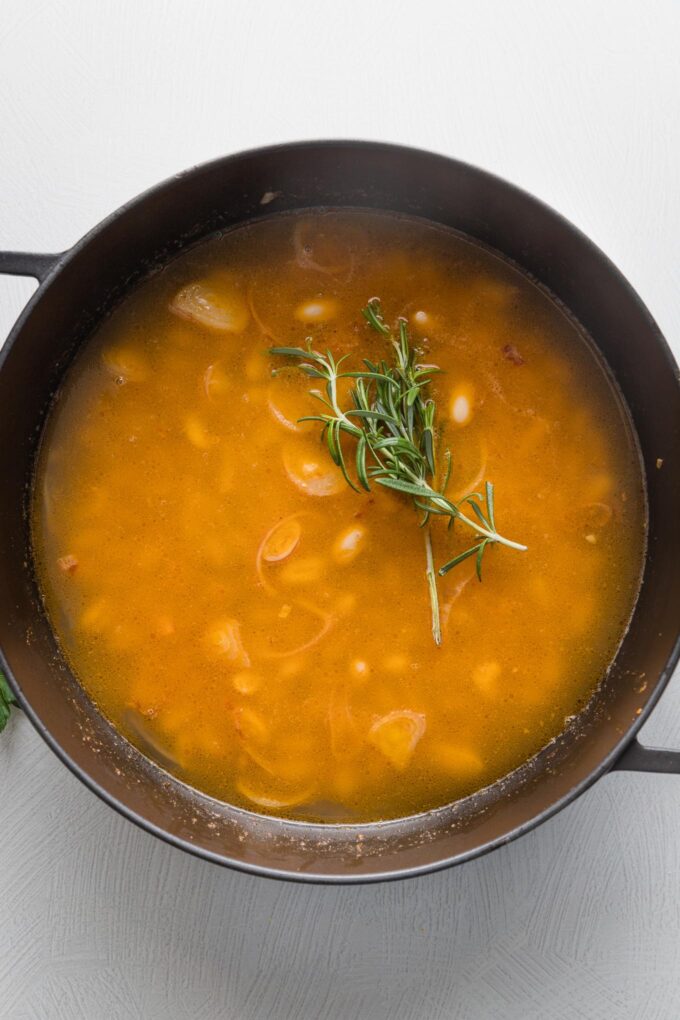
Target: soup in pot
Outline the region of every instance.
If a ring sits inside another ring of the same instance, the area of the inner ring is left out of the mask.
[[[593,694],[623,637],[637,595],[645,544],[645,499],[637,447],[621,400],[587,337],[552,298],[508,262],[455,233],[415,219],[349,210],[273,216],[209,239],[143,282],[117,307],[79,354],[55,400],[40,452],[34,491],[33,536],[38,574],[50,620],[69,664],[89,695],[127,738],[174,775],[211,796],[254,811],[327,822],[361,822],[404,816],[458,800],[507,775],[556,737]]]

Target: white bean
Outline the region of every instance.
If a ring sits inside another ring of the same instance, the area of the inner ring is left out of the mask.
[[[329,299],[314,299],[300,303],[295,310],[295,318],[304,323],[317,323],[326,322],[336,317],[338,309],[337,302]]]
[[[358,554],[365,539],[366,531],[361,525],[352,525],[341,532],[336,538],[333,544],[333,556],[336,562],[340,564],[346,564],[355,559]]]

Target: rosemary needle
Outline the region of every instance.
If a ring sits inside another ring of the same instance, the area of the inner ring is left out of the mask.
[[[9,718],[12,706],[15,706],[17,703],[3,673],[0,671],[0,733],[5,727]]]
[[[335,359],[330,350],[322,354],[312,348],[311,337],[305,347],[273,347],[269,353],[296,359],[301,371],[311,378],[322,380],[324,388],[309,391],[324,407],[323,412],[299,419],[320,423],[330,455],[352,489],[370,491],[371,482],[409,496],[422,515],[420,525],[425,530],[426,572],[431,609],[433,637],[437,645],[441,644],[440,612],[429,521],[434,515],[448,518],[449,528],[456,520],[476,533],[476,540],[472,546],[440,567],[438,572],[441,576],[474,555],[477,575],[481,582],[483,557],[488,546],[498,544],[524,552],[526,546],[499,535],[495,521],[494,489],[492,483],[485,482],[484,495],[474,491],[455,504],[445,496],[451,468],[451,458],[448,450],[444,453],[445,468],[441,485],[437,488],[435,401],[426,394],[432,375],[440,371],[436,366],[419,364],[410,345],[406,321],[399,319],[397,339],[383,319],[379,298],[371,298],[362,312],[370,327],[392,343],[393,360],[363,361],[364,368],[357,371],[342,371],[348,355]],[[354,380],[350,394],[351,406],[343,409],[339,404],[338,383],[341,378]],[[354,440],[354,480],[348,470],[342,443],[345,436]]]

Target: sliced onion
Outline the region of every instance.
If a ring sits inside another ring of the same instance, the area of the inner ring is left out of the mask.
[[[267,388],[267,402],[268,408],[275,420],[288,431],[299,433],[303,425],[298,421],[307,411],[307,406],[312,406],[313,402],[309,395],[308,379],[302,375],[295,366],[284,366],[277,369],[276,377],[270,383]]]
[[[307,785],[287,788],[276,783],[257,783],[241,778],[236,785],[237,789],[246,799],[260,807],[269,810],[276,810],[295,806],[309,800],[316,791],[316,785]]]
[[[241,333],[247,325],[250,316],[247,303],[232,282],[220,277],[216,277],[190,283],[178,292],[169,305],[170,311],[179,316],[203,326],[220,332]]]
[[[308,515],[306,511],[300,511],[276,523],[263,538],[256,554],[255,569],[262,588],[270,595],[280,599],[281,597],[277,589],[270,581],[265,566],[266,562],[272,566],[283,561],[284,555],[278,555],[286,549],[286,540],[290,549],[289,556],[297,546],[301,532],[301,528],[294,546],[295,529],[292,522],[297,523],[297,518]],[[287,659],[299,654],[318,644],[325,637],[337,618],[312,603],[300,598],[292,600],[286,595],[286,604],[302,609],[321,621],[321,626],[317,633],[307,641],[291,649],[283,651],[263,650],[258,653],[261,658],[273,660]],[[266,560],[265,553],[270,548],[270,556],[275,549],[279,558]],[[284,541],[279,544],[276,536],[279,529],[283,529]],[[292,530],[287,541],[285,538],[285,532],[290,526]],[[279,615],[282,620],[289,615],[287,611],[284,618]],[[273,546],[269,546],[273,538]]]
[[[277,338],[260,316],[257,309],[254,294],[254,285],[248,287],[247,295],[247,299],[249,310],[257,326],[265,337],[276,343],[278,342]]]
[[[255,565],[257,575],[264,590],[273,595],[277,594],[276,590],[266,577],[263,567],[263,562],[279,562],[286,557],[279,555],[272,559],[272,550],[285,550],[287,533],[290,549],[287,555],[292,554],[298,543],[301,536],[301,528],[298,522],[298,518],[304,515],[304,510],[293,514],[276,523],[264,536],[257,551]],[[293,541],[297,529],[297,539]]]
[[[293,242],[296,263],[300,268],[313,270],[334,277],[343,277],[346,283],[351,276],[354,268],[354,256],[347,244],[332,236],[316,218],[305,218],[297,221],[293,233]]]
[[[302,586],[311,584],[319,580],[324,573],[325,563],[324,558],[317,556],[297,558],[284,566],[279,575],[282,582],[286,585]]]
[[[212,400],[228,395],[230,388],[228,376],[223,366],[218,361],[209,365],[204,374],[203,379],[203,388],[207,397]]]
[[[289,557],[294,551],[299,543],[301,535],[301,527],[297,515],[292,515],[274,526],[267,534],[263,540],[260,549],[261,558],[266,562],[271,563],[279,562]]]
[[[426,730],[426,718],[424,714],[408,710],[395,710],[375,721],[369,732],[369,740],[388,760],[396,769],[403,770],[408,766],[416,747]]]
[[[267,406],[273,416],[283,427],[292,432],[300,432],[300,427],[293,413],[289,418],[281,408],[280,394],[274,392],[274,387],[270,386],[268,390]]]
[[[434,766],[443,772],[461,779],[468,779],[478,775],[484,770],[484,763],[476,752],[462,745],[441,742],[430,748],[428,755]]]
[[[123,714],[123,723],[134,735],[135,741],[140,750],[149,757],[165,768],[174,769],[178,767],[179,763],[161,743],[156,735],[149,731],[147,721],[135,707],[128,707]]]
[[[262,658],[276,660],[286,659],[302,653],[317,645],[326,635],[337,620],[334,616],[327,613],[305,600],[298,599],[293,604],[316,616],[321,620],[322,624],[319,630],[314,636],[304,643],[286,651],[263,651],[259,653]]]
[[[106,368],[116,381],[123,383],[129,382],[138,383],[145,381],[148,377],[150,372],[150,367],[144,358],[134,349],[118,345],[104,350],[102,354],[102,360]]]
[[[270,729],[262,716],[249,706],[241,706],[234,709],[234,723],[238,734],[248,746],[254,744],[260,746],[268,741],[270,734]]]
[[[451,594],[441,605],[440,612],[442,629],[447,627],[451,611],[454,604],[460,596],[467,585],[475,574],[475,567],[469,566],[467,575],[461,578],[456,585]]]
[[[278,749],[278,753],[273,753],[271,749],[256,745],[252,742],[244,741],[242,747],[245,754],[260,768],[275,780],[284,784],[305,785],[309,784],[316,768],[316,764],[312,755],[308,750],[302,755],[290,746],[290,742],[283,741],[283,747]]]
[[[360,749],[361,743],[360,737],[355,720],[350,708],[347,687],[335,687],[332,693],[329,704],[328,715],[331,749],[335,759],[344,760],[356,757]]]
[[[344,490],[346,484],[340,469],[330,461],[319,446],[301,442],[286,446],[283,455],[283,462],[286,473],[291,482],[304,494],[317,497],[332,496]]]
[[[230,618],[220,622],[211,632],[209,636],[211,644],[227,661],[240,668],[248,668],[251,664],[250,656],[245,649],[240,635],[240,623],[236,620]]]

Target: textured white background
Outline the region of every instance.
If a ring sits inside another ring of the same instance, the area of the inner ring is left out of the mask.
[[[566,214],[608,252],[638,289],[680,354],[680,191],[679,184],[680,3],[605,2],[334,2],[142,2],[0,0],[0,248],[62,250],[117,205],[158,180],[197,161],[258,144],[307,137],[362,137],[410,143],[462,157],[521,184]],[[218,1020],[550,1020],[560,1018],[675,1020],[680,1016],[680,778],[621,774],[609,777],[538,831],[476,863],[412,882],[348,890],[301,888],[233,874],[184,856],[132,827],[88,793],[45,748],[24,718],[15,718],[0,742],[0,1020]],[[644,732],[646,741],[680,747],[680,689],[676,678]],[[4,336],[34,286],[29,281],[0,278],[0,336]]]

